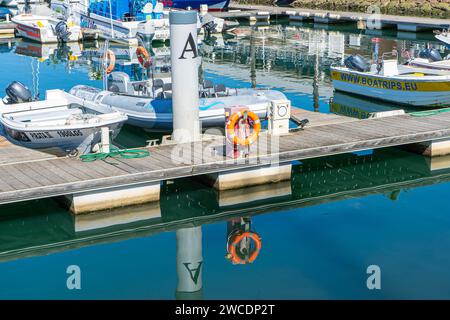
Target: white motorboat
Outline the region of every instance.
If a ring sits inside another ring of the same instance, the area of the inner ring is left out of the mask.
[[[21,14],[15,16],[11,19],[16,25],[16,29],[18,36],[42,43],[72,42],[81,40],[81,28],[72,21],[64,21],[49,17],[30,14]]]
[[[92,148],[101,141],[101,128],[106,127],[110,131],[112,139],[118,134],[123,124],[128,119],[125,114],[109,109],[102,110],[100,106],[96,106],[80,99],[61,90],[47,90],[45,100],[39,101],[32,101],[30,92],[25,86],[18,82],[14,82],[6,89],[7,95],[0,103],[0,123],[3,127],[6,136],[11,142],[28,148],[37,149],[58,155],[65,154],[85,154],[91,152]]]
[[[443,42],[447,45],[450,46],[450,33],[448,29],[444,29],[443,31],[435,31],[435,38]]]
[[[437,49],[427,49],[429,48],[423,50],[419,53],[419,57],[408,60],[408,65],[432,69],[443,70],[450,71],[450,60],[447,56],[444,60]]]
[[[345,66],[331,66],[331,77],[335,90],[347,92],[396,103],[397,104],[415,106],[428,107],[445,106],[450,105],[450,73],[443,71],[402,65],[398,65],[397,59],[383,59],[382,64],[368,64],[360,55],[354,55],[345,59]]]

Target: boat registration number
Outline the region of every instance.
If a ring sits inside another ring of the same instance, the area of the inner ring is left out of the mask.
[[[79,130],[65,130],[61,131],[57,131],[57,134],[61,137],[65,138],[66,137],[74,137],[83,136],[83,133]]]
[[[56,131],[56,133],[60,138],[73,137],[83,136],[83,133],[79,130],[58,130],[60,131]],[[37,140],[46,139],[52,139],[55,137],[49,132],[32,132],[28,135],[33,139]]]

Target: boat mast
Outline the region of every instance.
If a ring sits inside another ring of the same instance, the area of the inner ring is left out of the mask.
[[[111,0],[108,0],[109,4],[109,11],[110,17],[111,33],[111,38],[114,39],[114,28],[113,24],[112,9],[112,5]]]

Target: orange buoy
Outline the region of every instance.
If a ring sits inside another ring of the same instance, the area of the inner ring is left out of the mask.
[[[229,254],[228,257],[233,264],[245,264],[254,262],[258,256],[262,246],[261,239],[258,234],[253,232],[247,231],[248,232],[239,233],[232,236],[228,245],[227,248]],[[239,256],[237,249],[237,246],[245,239],[243,238],[248,238],[254,241],[255,247],[253,251],[249,254],[248,260]]]
[[[151,60],[149,55],[147,51],[143,46],[139,46],[136,50],[137,57],[140,64],[145,68],[149,68],[151,64]]]
[[[114,70],[115,66],[116,59],[115,55],[111,50],[107,50],[106,55],[107,66],[106,69],[106,73],[109,74]]]
[[[239,144],[243,146],[247,146],[251,144],[256,141],[259,135],[261,128],[261,123],[259,118],[254,112],[250,111],[246,111],[242,112],[239,111],[232,114],[228,120],[226,127],[226,131],[228,139],[235,145]],[[239,120],[245,116],[252,121],[253,125],[253,133],[248,137],[244,139],[238,136],[235,132],[235,127]]]

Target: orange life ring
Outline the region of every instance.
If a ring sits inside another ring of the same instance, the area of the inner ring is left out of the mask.
[[[108,49],[106,53],[106,61],[109,63],[107,67],[106,68],[106,73],[109,74],[114,70],[115,66],[116,59],[115,55],[112,51]]]
[[[232,241],[228,245],[227,249],[229,254],[229,258],[233,264],[240,264],[253,263],[258,256],[262,246],[261,240],[260,236],[256,233],[247,231],[248,232],[239,233],[235,235]],[[244,238],[249,238],[253,240],[255,244],[255,248],[253,252],[249,256],[248,260],[245,260],[238,255],[236,248],[239,244]]]
[[[239,111],[234,113],[230,116],[226,125],[226,130],[228,139],[236,145],[239,144],[245,146],[249,145],[256,141],[259,135],[261,128],[261,123],[259,118],[254,112],[250,111],[246,111],[242,112]],[[240,138],[235,132],[235,127],[239,120],[245,116],[252,120],[253,124],[253,133],[248,137],[244,139]]]
[[[136,50],[137,57],[140,64],[145,68],[149,68],[151,64],[151,60],[149,55],[147,51],[143,46],[139,46]]]

